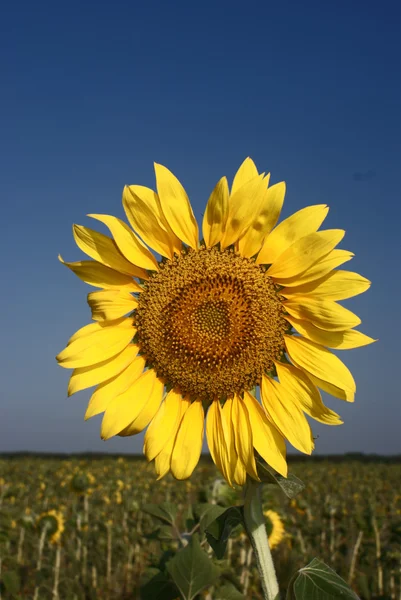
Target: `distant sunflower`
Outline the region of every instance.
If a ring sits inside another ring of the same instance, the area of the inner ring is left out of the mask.
[[[43,513],[38,517],[36,524],[37,528],[42,532],[46,527],[46,531],[49,536],[51,543],[55,544],[59,542],[62,534],[65,528],[64,525],[64,518],[63,513],[54,509]]]
[[[285,530],[284,525],[280,517],[277,512],[270,510],[264,511],[264,515],[266,519],[266,526],[270,548],[272,549],[279,545],[282,540],[284,536]]]
[[[144,450],[148,460],[154,460],[159,478],[170,472],[178,479],[188,478],[199,461],[204,434],[204,418],[207,411],[207,437],[212,458],[230,485],[243,485],[247,474],[257,479],[254,449],[278,472],[286,476],[285,439],[302,452],[310,454],[314,445],[310,427],[304,413],[330,426],[342,423],[338,415],[323,404],[318,388],[346,401],[354,401],[355,384],[349,369],[327,348],[348,349],[369,344],[374,340],[355,329],[361,319],[335,301],[361,294],[371,283],[356,273],[334,269],[352,258],[353,253],[335,248],[345,234],[340,229],[318,231],[329,210],[326,205],[314,205],[300,210],[276,226],[285,196],[284,181],[269,187],[269,175],[259,174],[253,161],[247,157],[236,174],[230,191],[225,176],[218,182],[207,203],[202,225],[203,239],[199,244],[198,228],[187,194],[179,181],[166,167],[155,164],[157,192],[137,184],[123,188],[123,206],[131,228],[117,217],[97,214],[88,215],[107,226],[113,238],[79,225],[73,227],[75,242],[93,261],[62,262],[86,283],[102,289],[87,295],[94,322],[77,331],[57,358],[62,367],[74,369],[69,384],[68,395],[96,385],[86,413],[86,419],[103,412],[101,438],[134,435],[147,427]],[[145,244],[162,258],[157,259]],[[261,403],[256,399],[259,386]]]
[[[82,494],[88,493],[92,486],[96,481],[94,476],[90,472],[76,471],[72,477],[70,483],[70,489],[75,493],[79,495],[84,495]]]

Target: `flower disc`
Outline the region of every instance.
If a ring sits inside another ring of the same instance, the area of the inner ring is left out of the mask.
[[[228,250],[222,252],[216,248],[208,249],[202,248],[198,251],[190,250],[160,265],[160,271],[144,284],[144,290],[140,295],[134,322],[138,332],[137,341],[149,364],[166,383],[180,390],[182,394],[209,400],[228,396],[248,390],[259,384],[263,374],[273,369],[273,360],[280,360],[284,347],[284,334],[289,327],[283,316],[283,306],[278,297],[277,288],[262,266],[256,265],[254,261],[240,256]]]

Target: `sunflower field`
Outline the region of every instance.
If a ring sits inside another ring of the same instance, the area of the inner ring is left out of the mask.
[[[144,599],[204,598],[210,600],[262,599],[253,553],[240,521],[241,491],[231,488],[222,480],[212,462],[204,457],[190,481],[177,481],[170,475],[157,482],[152,468],[144,459],[133,457],[52,458],[34,457],[8,457],[0,459],[0,597],[39,600]],[[368,462],[354,459],[339,461],[309,460],[291,462],[290,471],[307,485],[299,494],[284,495],[277,485],[264,485],[263,498],[267,528],[281,589],[285,591],[295,570],[317,558],[331,567],[349,584],[362,600],[399,600],[401,596],[401,465],[396,462]],[[181,560],[185,562],[185,571],[192,578],[189,592],[180,582]]]

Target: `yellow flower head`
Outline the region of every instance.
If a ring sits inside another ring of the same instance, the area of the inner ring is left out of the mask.
[[[355,329],[361,319],[336,302],[364,292],[371,283],[361,275],[336,268],[353,258],[350,252],[335,248],[345,235],[343,230],[320,228],[329,210],[325,204],[305,207],[277,225],[285,194],[284,182],[269,186],[269,175],[259,174],[253,161],[247,157],[236,174],[230,190],[225,176],[217,183],[208,200],[203,219],[201,242],[195,217],[183,186],[167,168],[156,164],[156,191],[139,185],[125,186],[122,203],[130,226],[116,217],[99,214],[88,215],[107,226],[112,238],[78,224],[72,229],[77,246],[93,260],[62,262],[83,281],[100,289],[87,295],[93,322],[79,329],[56,358],[62,367],[74,369],[67,389],[69,394],[97,385],[86,412],[86,419],[103,412],[101,438],[133,435],[147,428],[144,450],[149,461],[154,460],[159,479],[170,472],[178,479],[188,479],[198,462],[203,444],[205,412],[207,416],[206,434],[212,458],[229,484],[243,485],[247,476],[258,479],[254,449],[278,472],[286,476],[285,438],[301,452],[310,454],[314,446],[312,433],[305,414],[329,426],[343,423],[338,415],[323,404],[319,389],[352,403],[356,386],[350,371],[330,349],[342,350],[370,344],[373,340]]]
[[[272,549],[279,545],[282,540],[284,536],[285,530],[283,523],[279,515],[275,511],[269,510],[264,511],[264,515],[266,518],[266,527],[269,541],[269,545],[271,549]]]
[[[51,543],[55,544],[59,542],[62,534],[65,528],[64,523],[64,518],[63,513],[54,509],[43,513],[38,517],[36,524],[38,530],[42,532],[45,531],[49,536]]]

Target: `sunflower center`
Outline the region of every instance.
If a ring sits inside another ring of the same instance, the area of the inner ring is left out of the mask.
[[[208,249],[202,248],[197,251],[189,250],[176,258],[160,263],[160,271],[144,284],[144,291],[140,294],[135,316],[139,344],[147,362],[167,384],[179,389],[182,394],[209,400],[228,396],[248,390],[260,383],[262,375],[273,368],[273,361],[281,357],[284,347],[283,335],[288,328],[283,312],[283,307],[274,284],[261,266],[228,250],[221,252],[216,248]]]
[[[221,340],[229,333],[230,320],[229,311],[226,303],[222,300],[208,300],[199,305],[194,311],[191,319],[194,333],[198,335],[208,337],[212,340]]]

